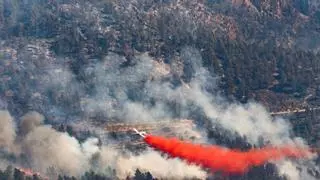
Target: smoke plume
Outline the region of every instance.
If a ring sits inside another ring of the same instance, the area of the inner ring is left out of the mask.
[[[5,111],[0,111],[0,148],[4,148],[6,151],[11,152],[14,150],[14,142],[16,137],[16,133],[13,119],[9,112]]]
[[[35,128],[43,123],[44,119],[44,116],[38,113],[39,112],[31,111],[33,112],[29,112],[22,117],[21,116],[20,129],[20,133],[23,135],[25,135],[30,132]]]
[[[114,167],[115,165],[117,172],[117,176],[121,179],[125,179],[125,177],[134,175],[136,169],[143,171],[148,171],[156,177],[161,178],[167,178],[171,179],[178,178],[176,179],[191,178],[199,178],[203,179],[207,176],[206,172],[199,167],[194,165],[190,165],[178,159],[168,159],[164,157],[159,153],[150,149],[144,152],[139,155],[135,155],[129,154],[126,156],[121,155],[120,153],[113,149],[105,147],[100,151],[101,158],[99,162],[99,167],[104,167],[104,169],[100,169],[100,172],[107,172],[106,168]]]
[[[26,137],[23,142],[23,147],[24,151],[28,156],[32,166],[41,172],[45,172],[49,167],[55,167],[62,171],[62,174],[80,175],[82,172],[82,170],[85,170],[87,165],[85,157],[81,150],[80,144],[78,142],[75,138],[71,137],[66,133],[61,133],[57,132],[51,128],[46,126],[36,127],[32,132],[28,133]]]
[[[133,175],[137,167],[143,171],[149,171],[157,177],[203,178],[208,174],[197,166],[190,166],[185,162],[178,159],[169,159],[151,150],[144,151],[137,155],[122,152],[111,148],[111,144],[98,145],[98,140],[94,138],[88,138],[85,142],[81,143],[75,138],[66,133],[58,132],[51,127],[43,124],[45,116],[49,122],[74,121],[78,119],[91,119],[99,117],[100,121],[116,120],[120,122],[158,122],[162,120],[185,119],[190,119],[199,124],[211,123],[213,127],[217,126],[222,128],[217,130],[225,137],[231,139],[237,136],[244,137],[251,145],[260,145],[261,138],[270,145],[279,146],[285,144],[302,146],[307,148],[306,143],[300,138],[292,138],[290,133],[291,127],[287,120],[280,118],[273,118],[265,108],[256,102],[251,102],[247,104],[231,103],[221,96],[216,85],[219,79],[202,66],[201,54],[194,48],[186,47],[181,50],[179,57],[173,57],[167,64],[160,60],[156,61],[146,54],[137,55],[133,59],[133,65],[123,67],[124,57],[111,53],[100,61],[88,61],[79,71],[86,84],[77,80],[76,75],[62,64],[48,65],[41,68],[34,68],[33,76],[41,76],[36,83],[39,86],[27,85],[32,92],[23,94],[25,98],[30,97],[28,106],[35,110],[39,110],[43,115],[35,112],[30,112],[23,116],[17,129],[13,119],[7,111],[1,111],[0,147],[10,152],[14,149],[21,151],[22,157],[19,162],[23,165],[46,174],[49,169],[54,169],[62,174],[79,176],[87,170],[94,170],[102,174],[123,178],[127,175]],[[279,172],[293,178],[301,175],[298,169],[305,169],[311,165],[294,162],[285,158],[282,163],[296,167],[290,169],[288,165],[277,165]],[[207,131],[194,129],[194,131],[205,136]],[[201,141],[206,143],[206,137],[201,137]],[[22,80],[13,78],[16,83]],[[178,133],[185,132],[180,129]],[[24,77],[21,73],[19,78]]]
[[[19,153],[25,157],[20,160],[22,162],[15,165],[29,167],[33,170],[51,178],[57,178],[56,175],[59,174],[71,175],[79,177],[85,172],[90,170],[94,170],[99,173],[118,178],[123,179],[129,176],[133,176],[137,168],[150,172],[159,177],[193,177],[202,178],[206,177],[206,173],[198,167],[189,165],[179,160],[168,160],[156,152],[149,150],[138,155],[130,154],[125,154],[118,150],[107,146],[99,147],[97,138],[88,138],[85,142],[81,143],[75,138],[66,133],[58,132],[50,126],[43,124],[43,116],[37,112],[32,111],[26,114],[21,118],[20,127],[18,133],[20,136],[16,137],[15,131],[16,131],[13,119],[8,111],[1,111],[1,119],[2,127],[6,128],[1,131],[1,148],[18,148],[21,152]],[[55,173],[50,172],[50,169],[55,171]],[[11,163],[7,160],[6,165]],[[156,160],[157,165],[153,164]],[[161,168],[158,167],[160,162]],[[183,171],[188,169],[188,172]]]

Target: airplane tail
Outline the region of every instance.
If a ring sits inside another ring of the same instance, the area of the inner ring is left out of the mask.
[[[140,135],[140,136],[144,138],[147,134],[145,131],[139,131],[135,128],[133,128],[133,131],[135,131],[135,133]]]

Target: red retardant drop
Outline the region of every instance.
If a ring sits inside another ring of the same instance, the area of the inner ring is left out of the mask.
[[[271,160],[280,160],[286,158],[302,158],[306,157],[310,155],[310,151],[304,148],[300,148],[291,146],[273,147],[266,147],[258,149],[252,149],[245,152],[236,150],[232,150],[219,146],[214,145],[210,146],[206,146],[198,144],[193,144],[188,142],[184,142],[174,138],[167,138],[159,136],[147,135],[143,140],[152,147],[163,152],[167,154],[173,158],[180,158],[187,161],[189,163],[198,165],[204,168],[209,168],[213,172],[222,172],[226,174],[242,174],[248,171],[250,167],[262,165],[266,163]]]

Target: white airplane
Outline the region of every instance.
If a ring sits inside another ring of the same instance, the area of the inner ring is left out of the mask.
[[[139,131],[135,128],[132,129],[134,130],[136,134],[138,134],[142,137],[144,138],[147,134],[145,131]]]

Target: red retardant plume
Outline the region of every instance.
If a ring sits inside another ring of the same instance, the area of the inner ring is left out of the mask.
[[[166,138],[158,136],[147,135],[143,140],[152,147],[161,151],[167,154],[173,158],[180,158],[185,160],[189,163],[198,165],[204,168],[208,168],[214,172],[221,172],[227,174],[242,174],[248,171],[250,167],[262,165],[271,160],[280,160],[284,158],[301,158],[306,157],[311,154],[308,150],[301,148],[295,148],[291,146],[285,147],[267,147],[259,149],[253,149],[245,152],[236,150],[232,150],[222,147],[213,145],[211,146],[204,146],[199,144],[195,144],[184,142],[174,138]]]

